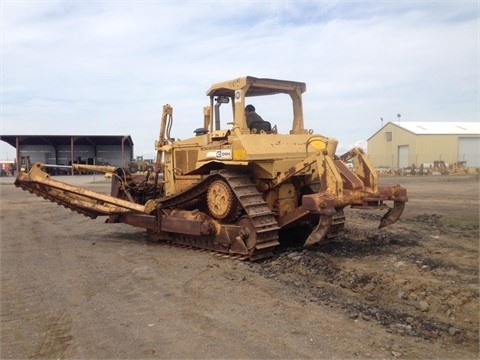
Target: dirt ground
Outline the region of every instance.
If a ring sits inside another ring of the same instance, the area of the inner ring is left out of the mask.
[[[281,248],[272,258],[254,263],[222,258],[212,253],[148,241],[143,230],[120,224],[105,224],[102,219],[92,220],[14,187],[8,178],[0,185],[1,227],[1,359],[51,358],[112,359],[169,358],[173,359],[280,358],[310,359],[393,358],[417,359],[422,358],[475,359],[479,358],[479,187],[478,176],[383,177],[381,183],[401,184],[408,189],[409,200],[402,219],[392,226],[378,230],[379,212],[347,211],[347,232],[330,243],[307,250],[300,248]],[[108,194],[110,186],[98,175],[94,181],[90,175],[62,178]]]

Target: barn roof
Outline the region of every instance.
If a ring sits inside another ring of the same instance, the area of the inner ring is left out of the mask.
[[[5,142],[16,148],[18,138],[19,145],[49,145],[54,146],[63,145],[67,145],[71,143],[71,139],[74,139],[74,145],[121,145],[124,138],[126,144],[133,146],[133,142],[130,135],[0,135],[0,140]]]
[[[374,137],[378,133],[389,124],[403,129],[417,135],[480,135],[480,122],[402,122],[399,123],[389,122],[383,127],[369,138],[370,139]]]
[[[402,122],[399,124],[394,124],[416,134],[420,135],[423,134],[434,134],[453,135],[457,134],[460,135],[480,135],[480,123],[476,122]]]

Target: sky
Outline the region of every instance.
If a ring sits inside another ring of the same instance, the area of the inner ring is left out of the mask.
[[[220,1],[154,1],[0,0],[0,135],[131,135],[136,156],[153,157],[163,105],[168,103],[174,107],[172,137],[183,139],[194,136],[193,130],[203,125],[203,109],[209,102],[206,92],[212,84],[246,75],[306,82],[307,90],[303,97],[305,127],[323,135],[339,139],[338,153],[342,153],[354,146],[366,146],[366,140],[389,121],[479,121],[479,4],[478,0],[426,1]],[[253,102],[262,117],[286,133],[291,125],[290,108],[259,103]],[[13,159],[16,150],[0,140],[0,160]]]

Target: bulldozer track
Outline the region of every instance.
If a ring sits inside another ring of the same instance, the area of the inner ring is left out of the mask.
[[[202,248],[182,243],[178,243],[174,241],[170,240],[166,240],[159,243],[163,246],[182,249],[191,250],[196,252],[205,253],[214,256],[218,258],[225,259],[240,261],[249,261],[249,256],[234,254],[222,253],[215,250]]]
[[[256,232],[255,250],[253,255],[255,259],[271,255],[272,249],[279,245],[278,236],[279,227],[273,213],[265,202],[261,193],[260,194],[250,179],[248,175],[227,170],[222,170],[218,173],[228,182],[246,213],[252,222]]]
[[[194,200],[205,196],[209,186],[216,180],[222,179],[228,183],[251,222],[255,230],[255,242],[254,246],[250,248],[251,252],[250,256],[251,260],[257,260],[272,255],[272,250],[279,245],[278,238],[279,227],[274,215],[264,200],[262,194],[258,192],[247,173],[239,172],[225,169],[214,173],[191,187],[178,194],[168,198],[159,200],[160,208],[185,208]],[[195,236],[181,235],[175,235],[174,237],[177,242],[199,248],[207,248],[217,251],[221,251],[219,247],[212,243],[207,239],[201,239]]]

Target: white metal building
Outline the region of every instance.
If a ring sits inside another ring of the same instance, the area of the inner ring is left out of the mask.
[[[461,162],[470,167],[480,167],[480,123],[476,122],[405,122],[397,123],[389,122],[368,139],[368,156],[376,167],[399,168],[409,167],[413,164],[418,167],[422,164],[429,164],[435,161],[443,161],[448,164]]]

